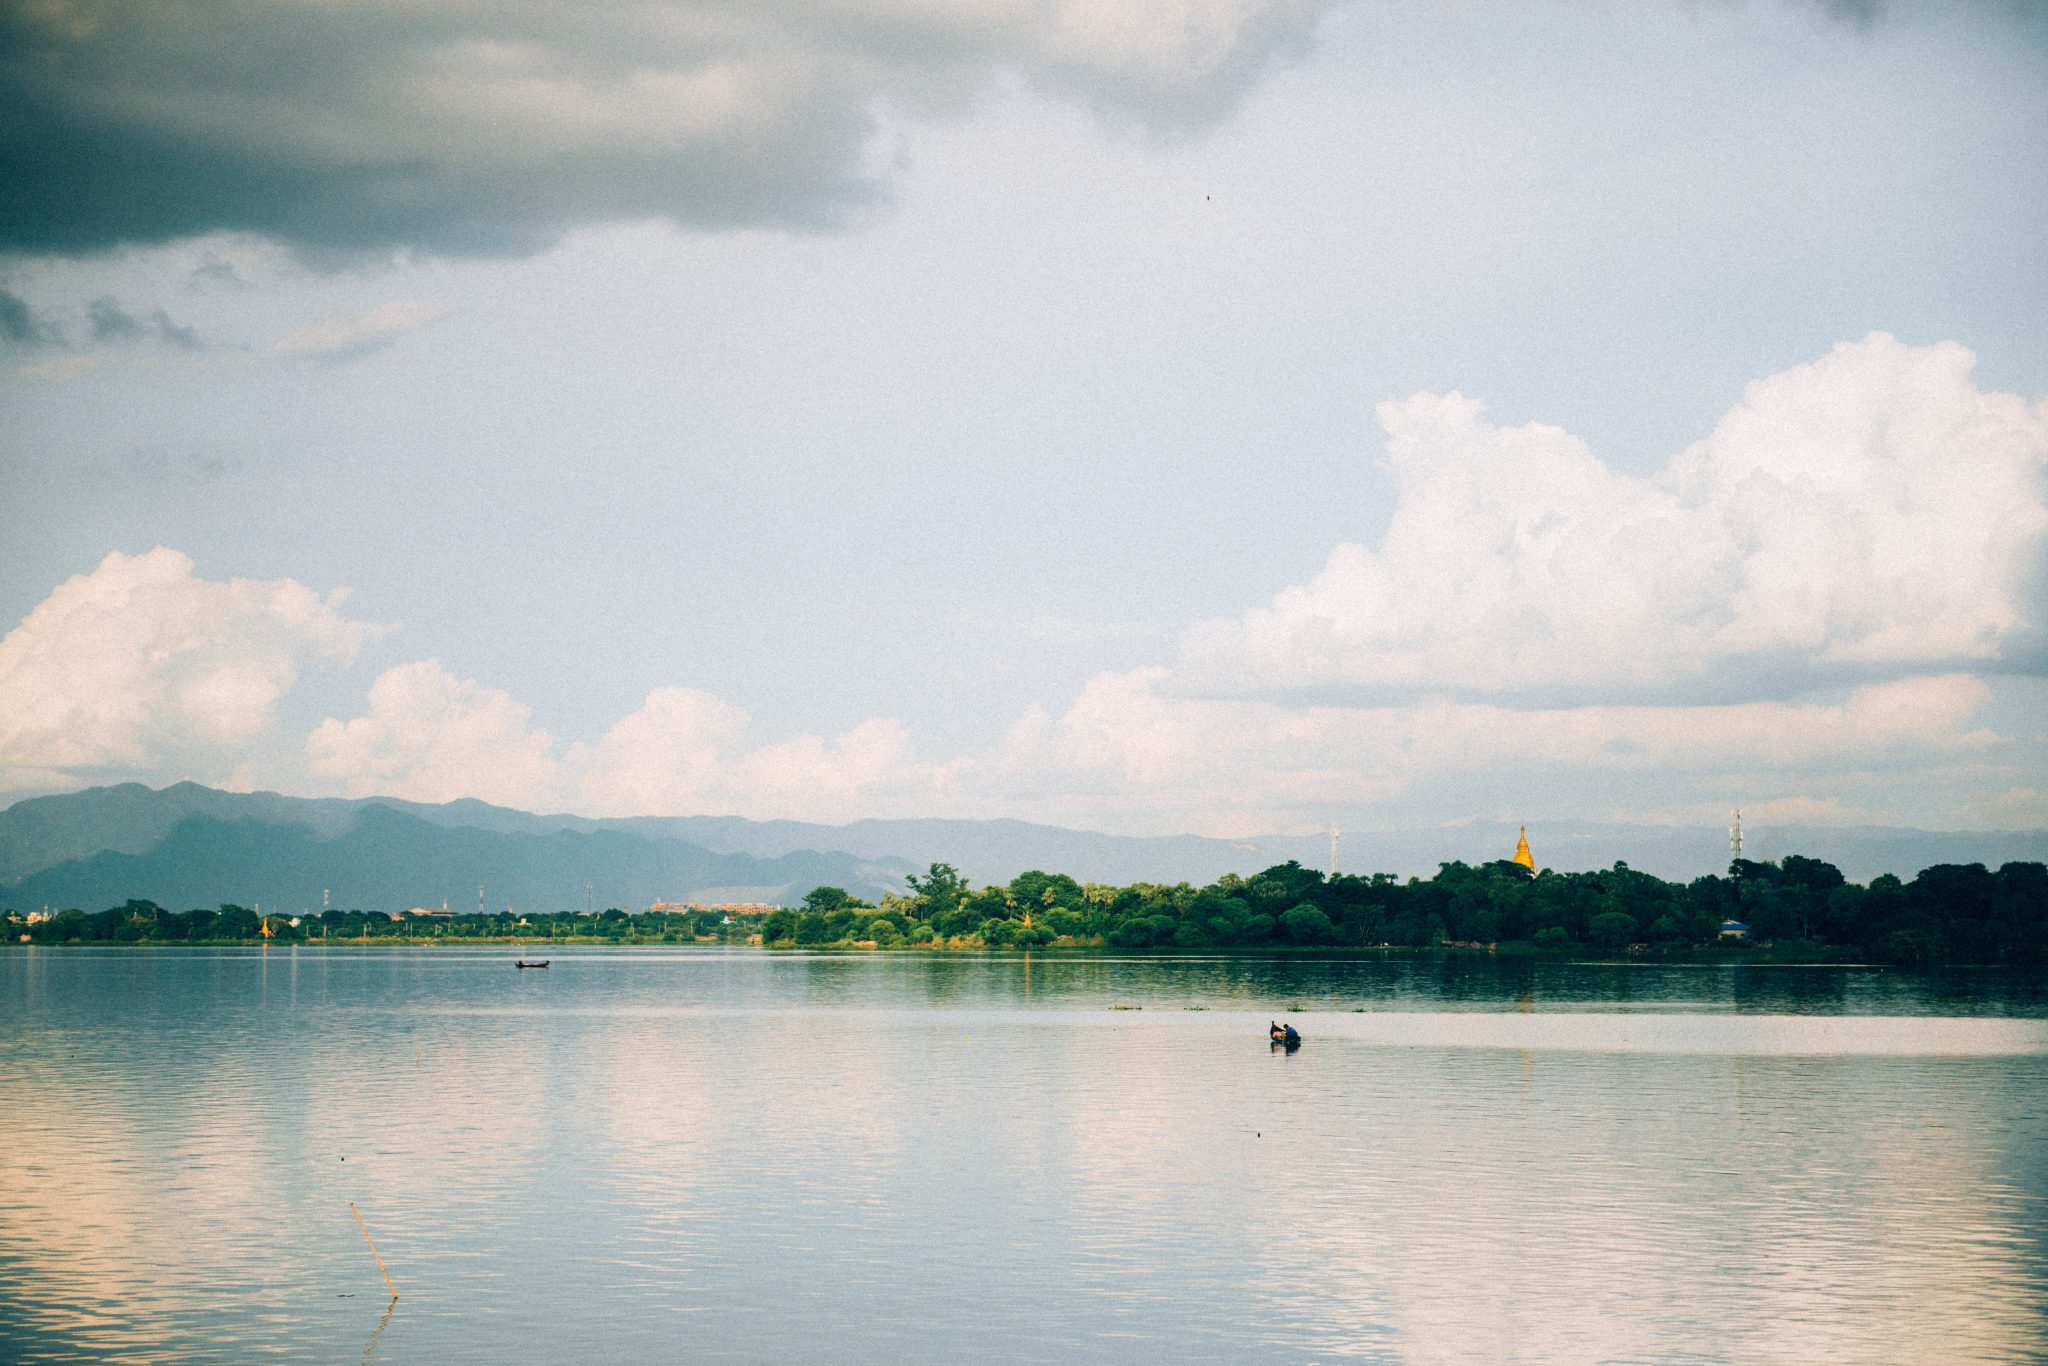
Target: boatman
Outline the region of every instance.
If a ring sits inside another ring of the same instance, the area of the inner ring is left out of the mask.
[[[1283,1041],[1286,1046],[1290,1047],[1299,1046],[1301,1037],[1291,1024],[1284,1027],[1284,1036]]]

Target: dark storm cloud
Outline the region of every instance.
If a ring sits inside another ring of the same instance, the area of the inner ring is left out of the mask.
[[[26,302],[11,292],[0,290],[0,341],[19,346],[30,347],[40,345],[52,339],[51,331],[37,316]]]
[[[158,308],[152,311],[151,322],[158,337],[165,345],[182,350],[199,350],[204,348],[195,328],[175,324],[164,309]]]
[[[579,223],[657,217],[703,227],[825,228],[881,196],[884,187],[862,168],[878,99],[932,111],[960,107],[993,69],[1012,68],[1040,87],[1164,130],[1194,124],[1223,112],[1277,53],[1301,50],[1326,0],[994,0],[887,0],[561,5],[524,0],[492,4],[360,0],[288,7],[229,0],[170,5],[0,0],[0,251],[71,254],[227,230],[256,231],[318,253],[413,245],[457,255],[536,251]]]
[[[111,296],[92,300],[86,311],[91,340],[96,343],[115,343],[153,341],[181,350],[200,350],[204,347],[195,329],[176,324],[162,307],[155,308],[146,323],[129,314]]]
[[[142,330],[135,320],[119,307],[115,299],[104,297],[92,301],[88,308],[88,320],[92,339],[96,342],[131,340],[140,337]]]

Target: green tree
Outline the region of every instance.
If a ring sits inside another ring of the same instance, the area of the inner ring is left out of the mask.
[[[1684,923],[1677,917],[1672,915],[1666,915],[1656,920],[1650,927],[1650,934],[1653,941],[1663,944],[1673,944],[1685,942],[1688,936]]]
[[[1589,936],[1594,945],[1606,952],[1615,952],[1625,948],[1632,940],[1639,923],[1633,917],[1620,911],[1610,911],[1592,917],[1588,923]]]
[[[1333,924],[1324,912],[1312,904],[1304,903],[1289,910],[1280,917],[1280,923],[1288,938],[1297,944],[1310,945],[1328,944],[1334,940],[1335,932]]]
[[[1031,870],[1019,875],[1007,887],[1008,898],[1035,915],[1042,910],[1057,907],[1072,910],[1086,903],[1086,890],[1071,877],[1064,874],[1051,874],[1038,870]]]
[[[920,907],[919,919],[928,919],[957,907],[969,889],[967,883],[951,865],[943,863],[932,863],[926,876],[908,875],[905,879]]]

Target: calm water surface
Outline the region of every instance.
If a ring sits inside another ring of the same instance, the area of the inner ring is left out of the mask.
[[[1857,969],[1691,969],[1517,962],[1077,956],[805,956],[705,950],[556,952],[547,972],[515,972],[508,950],[0,951],[0,1358],[30,1362],[1863,1362],[2048,1361],[2048,994],[2038,982],[1978,973],[1935,978]],[[1308,1043],[1292,1056],[1268,1048],[1264,1027],[1287,1009]],[[360,1209],[401,1296],[394,1307],[349,1209]]]

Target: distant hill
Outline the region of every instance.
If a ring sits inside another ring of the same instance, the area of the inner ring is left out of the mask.
[[[978,883],[1003,882],[1030,868],[1064,872],[1084,882],[1210,882],[1227,871],[1247,875],[1291,859],[1320,870],[1329,868],[1329,834],[1270,835],[1237,842],[1193,836],[1127,837],[1075,831],[1011,820],[867,820],[836,827],[784,821],[757,822],[735,817],[681,817],[592,822],[593,826],[665,833],[715,850],[769,857],[804,848],[833,848],[873,859],[893,855],[921,868],[936,860],[953,864]],[[2048,832],[1928,832],[1907,828],[1756,825],[1745,829],[1745,857],[1772,860],[1797,852],[1833,863],[1858,883],[1889,871],[1909,881],[1920,869],[1942,863],[2048,861]],[[1726,827],[1652,826],[1582,821],[1530,822],[1526,829],[1539,865],[1567,872],[1609,867],[1617,862],[1676,881],[1726,871],[1731,857]],[[1337,862],[1341,872],[1431,877],[1445,861],[1480,863],[1512,856],[1521,827],[1514,823],[1472,822],[1454,826],[1341,834]],[[571,821],[570,817],[529,817],[539,821]]]
[[[526,836],[606,832],[658,843],[679,842],[717,854],[773,861],[801,853],[837,853],[870,868],[864,885],[902,888],[901,873],[948,861],[978,882],[1005,881],[1031,868],[1065,871],[1085,882],[1211,881],[1226,872],[1253,873],[1288,858],[1260,844],[1183,836],[1139,838],[1081,832],[1009,820],[870,820],[837,827],[789,821],[756,822],[736,817],[659,817],[608,819],[527,813],[466,798],[437,806],[389,798],[307,799],[268,793],[229,793],[186,782],[157,790],[133,783],[25,800],[0,812],[0,900],[12,895],[7,889],[42,871],[108,851],[142,856],[157,848],[181,822],[200,816],[217,822],[252,821],[264,827],[300,827],[323,839],[335,839],[354,829],[362,813],[372,807],[396,811],[432,826]]]
[[[389,799],[301,799],[270,793],[230,793],[183,782],[157,791],[136,783],[24,800],[0,812],[0,906],[97,908],[141,896],[169,906],[263,903],[289,909],[317,908],[325,888],[339,905],[386,911],[441,902],[470,907],[480,881],[490,909],[576,910],[589,882],[599,906],[644,906],[656,900],[744,900],[792,904],[816,884],[840,885],[872,900],[932,862],[950,862],[976,883],[1004,882],[1030,868],[1067,873],[1084,882],[1209,882],[1226,872],[1252,873],[1289,859],[1326,869],[1328,833],[1234,841],[1191,836],[1123,837],[1006,820],[867,820],[841,826],[703,816],[606,819],[527,813],[469,799],[430,805]],[[1879,827],[1757,826],[1746,831],[1745,855],[1763,860],[1798,852],[1834,863],[1854,882],[1889,871],[1905,878],[1938,863],[2048,861],[2048,832],[1935,832]],[[1560,821],[1530,823],[1527,832],[1540,867],[1582,871],[1616,862],[1677,881],[1726,870],[1729,854],[1725,829]],[[1450,827],[1345,834],[1338,850],[1342,870],[1428,877],[1445,861],[1484,862],[1512,853],[1517,825],[1474,822]]]
[[[713,852],[683,841],[609,830],[518,833],[432,822],[383,802],[291,805],[295,800],[262,793],[240,813],[189,793],[175,793],[166,813],[128,792],[108,801],[102,790],[81,806],[102,818],[128,816],[105,829],[106,846],[86,856],[65,858],[0,885],[0,906],[20,910],[73,907],[92,911],[139,897],[176,910],[230,903],[289,911],[319,910],[325,891],[335,907],[391,912],[422,906],[472,909],[480,882],[487,910],[565,911],[585,908],[587,883],[594,906],[640,909],[661,900],[795,902],[817,884],[839,885],[871,899],[905,887],[901,860],[866,860],[846,853],[792,852],[770,858]],[[17,821],[21,804],[0,815],[0,848],[11,867],[34,861],[12,838],[19,824],[47,850],[68,852],[89,838],[62,812],[42,808]],[[191,806],[227,810],[229,815],[176,813]]]

